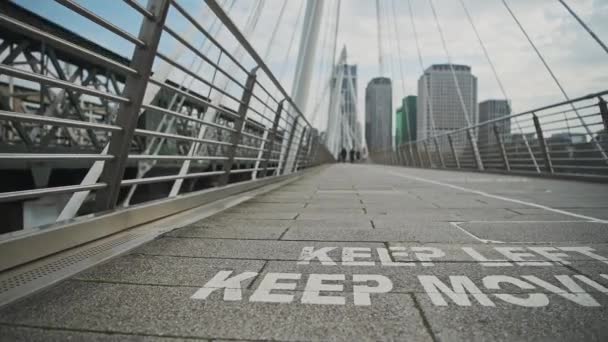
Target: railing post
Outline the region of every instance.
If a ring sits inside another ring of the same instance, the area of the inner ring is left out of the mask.
[[[401,145],[399,150],[401,155],[402,161],[402,166],[407,166],[409,163],[409,161],[404,149],[405,149],[405,146],[403,145]]]
[[[293,172],[297,171],[298,164],[299,160],[299,156],[301,151],[302,145],[304,141],[304,138],[306,135],[308,127],[304,127],[301,133],[299,141],[297,146],[293,164],[291,172],[293,173]]]
[[[302,159],[304,161],[300,164],[305,166],[300,167],[302,168],[307,168],[308,166],[308,158],[310,151],[312,139],[313,139],[312,128],[308,128],[308,134],[306,139],[306,143],[302,146],[305,146],[306,148],[304,155]]]
[[[416,163],[412,149],[412,144],[410,143],[408,143],[408,148],[410,159],[411,166],[416,166]]]
[[[511,171],[510,165],[508,159],[508,158],[502,137],[499,132],[497,124],[493,124],[493,129],[500,151],[506,171]]]
[[[128,98],[130,102],[122,103],[119,107],[115,125],[121,127],[120,131],[113,132],[109,142],[108,154],[114,156],[113,160],[106,161],[100,176],[100,181],[108,186],[96,192],[96,205],[97,212],[114,208],[119,196],[121,183],[126,166],[132,139],[137,125],[139,113],[149,79],[152,72],[152,67],[169,8],[170,0],[158,0],[148,2],[148,11],[153,14],[153,18],[144,17],[140,29],[138,37],[141,41],[145,42],[145,46],[135,46],[130,65],[138,74],[127,76],[122,96]]]
[[[453,140],[451,136],[452,135],[448,135],[448,140],[453,157],[456,165],[457,169],[460,169],[461,167],[458,155],[454,146]]]
[[[537,137],[545,162],[545,168],[546,172],[551,174],[554,172],[549,152],[546,143],[540,122],[536,114],[533,113],[533,120],[536,131]]]
[[[421,156],[420,152],[419,143],[416,143],[415,145],[415,149],[417,157],[419,163],[419,167],[425,168],[424,167],[424,163]]]
[[[278,105],[278,106],[273,123],[270,134],[268,137],[268,146],[265,152],[262,170],[263,177],[266,177],[268,168],[269,160],[271,159],[277,132],[284,103],[285,100],[281,100]]]
[[[315,134],[313,137],[312,145],[311,146],[311,150],[309,158],[310,162],[310,165],[315,166],[317,165],[315,163],[316,157],[319,151],[319,138],[318,134]]]
[[[424,142],[423,140],[423,145],[425,152],[425,154],[427,158],[428,164],[430,168],[433,168],[433,164],[431,156],[428,147],[426,139]]]
[[[467,136],[472,148],[473,155],[476,163],[477,168],[479,171],[483,171],[484,169],[483,163],[480,155],[476,139],[474,139],[474,136],[471,128],[467,128]]]
[[[293,121],[290,128],[289,135],[286,148],[284,157],[283,158],[283,163],[284,164],[280,165],[280,169],[277,175],[280,175],[285,173],[285,169],[289,156],[294,135],[296,131],[296,129],[298,122],[299,117],[296,117]],[[289,121],[288,119],[287,122]]]
[[[234,128],[235,132],[234,131],[230,138],[230,145],[228,149],[227,158],[224,162],[223,167],[224,174],[220,177],[219,181],[220,185],[224,185],[228,184],[229,178],[233,165],[238,145],[241,139],[244,126],[249,106],[256,80],[256,72],[258,67],[255,67],[248,75],[243,92],[235,120]]]
[[[604,126],[605,134],[608,134],[608,106],[606,101],[601,97],[599,97],[599,103],[598,103],[600,111]]]
[[[438,156],[439,156],[440,162],[442,168],[446,168],[446,165],[442,154],[440,149],[439,144],[437,137],[435,137],[434,140],[434,142]]]

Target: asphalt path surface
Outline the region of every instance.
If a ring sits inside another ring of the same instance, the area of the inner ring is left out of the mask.
[[[48,341],[83,340],[108,341],[249,340],[295,341],[318,340],[362,341],[367,340],[460,341],[481,340],[608,340],[608,186],[582,182],[485,174],[364,165],[338,164],[312,171],[296,181],[189,226],[172,231],[128,253],[83,272],[31,296],[0,309],[0,340]]]

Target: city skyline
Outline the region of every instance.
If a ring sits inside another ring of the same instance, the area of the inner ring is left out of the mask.
[[[378,149],[388,148],[393,145],[393,130],[392,83],[390,79],[386,77],[378,77],[373,79],[367,84],[365,96],[365,136],[368,150],[371,151]]]

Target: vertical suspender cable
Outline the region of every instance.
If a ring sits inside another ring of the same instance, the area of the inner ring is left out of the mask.
[[[378,52],[379,74],[381,76],[383,76],[384,72],[383,51],[382,44],[382,30],[381,19],[380,0],[376,0],[376,12],[377,34]]]
[[[473,20],[468,9],[465,4],[464,0],[459,0],[461,4],[466,15],[467,19],[471,25],[474,32],[481,47],[487,61],[491,69],[499,87],[505,99],[505,100],[509,101],[509,97],[499,76],[496,69],[494,64],[489,54]],[[535,157],[532,151],[527,138],[523,131],[523,130],[519,121],[519,117],[514,117],[515,123],[519,130],[521,134],[527,149],[530,155],[536,170],[540,174],[540,169],[537,162]]]
[[[429,0],[430,5],[441,40],[443,47],[451,72],[456,88],[457,92],[468,127],[472,125],[472,124],[468,109],[466,107],[459,83],[454,69],[452,63],[451,57],[444,37],[434,5],[433,0]],[[471,133],[476,136],[475,132]],[[472,109],[475,110],[475,108]]]
[[[414,19],[413,10],[411,3],[411,0],[408,0],[408,4],[409,14],[411,24],[414,35],[419,64],[423,78],[425,72],[423,58],[420,45],[417,31]],[[431,89],[430,84],[428,88],[428,93],[426,97],[427,106],[429,113],[429,117],[431,125],[431,130],[434,136],[436,134],[435,129],[434,111],[433,110],[431,100],[430,102]],[[416,125],[420,124],[418,121]]]
[[[390,96],[391,110],[392,108],[393,97],[392,88],[392,82],[396,77],[396,72],[395,72],[397,68],[393,65],[395,61],[394,60],[393,48],[391,42],[391,35],[389,14],[390,10],[387,6],[381,6],[385,8],[384,9],[383,13],[385,21],[388,26],[386,32],[386,37],[387,47],[389,51],[388,57],[389,61],[388,63],[389,69],[389,75],[391,79],[391,98]],[[395,142],[393,138],[393,130],[394,128],[392,124],[393,114],[392,116],[392,109],[388,118],[388,122],[384,122],[385,127],[391,127],[390,136],[389,138],[390,140],[389,148],[392,152],[393,148],[393,145]]]
[[[504,5],[526,38],[529,43],[532,47],[550,75],[562,93],[565,99],[569,102],[572,109],[578,118],[581,124],[585,129],[587,133],[596,146],[598,150],[601,154],[604,160],[604,161],[608,161],[608,156],[600,144],[597,139],[593,139],[593,135],[589,128],[585,123],[583,119],[577,109],[571,101],[561,84],[532,40],[505,0],[502,1]],[[566,118],[566,125],[568,126],[568,130],[570,133],[570,129],[567,117]]]
[[[405,75],[403,64],[403,57],[401,47],[400,37],[397,26],[398,28],[396,17],[395,0],[391,0],[392,20],[394,33],[396,41],[398,56],[398,63],[400,71],[401,79],[401,84],[402,92],[404,97],[406,96]],[[407,119],[409,119],[411,115],[415,115],[415,113],[409,113],[409,108],[407,108],[406,104],[402,102],[404,113]],[[411,141],[412,133],[412,127],[408,123],[409,135]]]

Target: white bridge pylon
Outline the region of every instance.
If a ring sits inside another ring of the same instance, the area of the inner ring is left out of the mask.
[[[357,127],[359,114],[358,101],[357,94],[349,66],[347,62],[347,52],[346,47],[343,47],[337,63],[333,66],[331,77],[327,78],[327,83],[323,86],[322,96],[316,104],[312,113],[311,121],[314,122],[321,106],[328,101],[327,118],[327,124],[325,144],[332,155],[336,158],[343,148],[348,151],[353,150],[361,151],[364,146],[361,135],[360,129]]]

